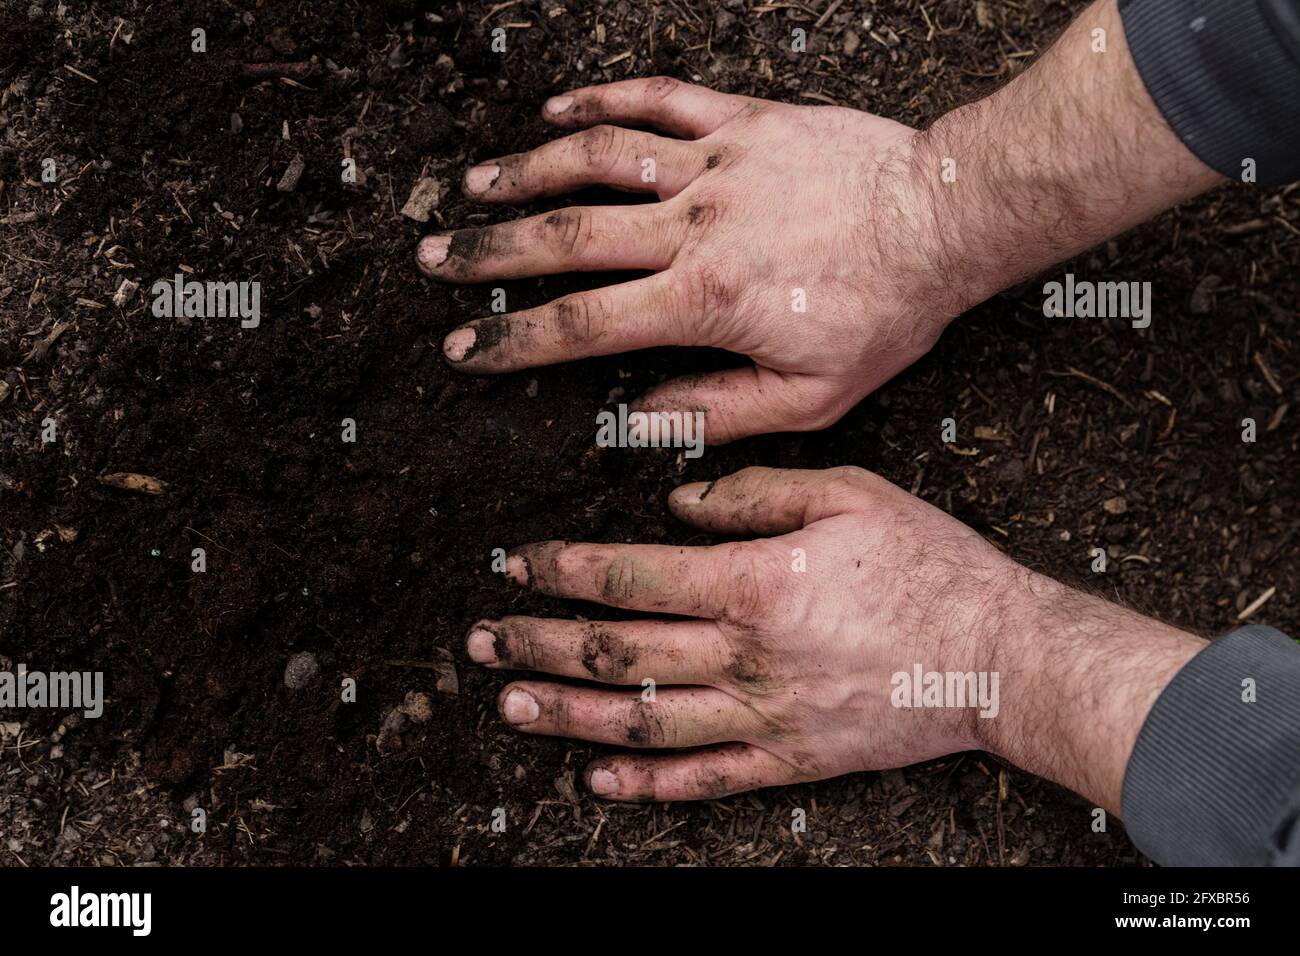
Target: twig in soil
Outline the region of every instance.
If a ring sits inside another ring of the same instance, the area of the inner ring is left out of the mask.
[[[1271,370],[1266,364],[1264,359],[1260,352],[1255,351],[1253,355],[1253,360],[1263,375],[1270,388],[1279,396],[1283,395],[1283,390]]]
[[[486,14],[479,20],[480,26],[497,13],[508,8],[518,5],[523,0],[507,0],[507,2],[497,4],[490,8]]]
[[[183,530],[190,532],[211,543],[227,553],[235,553],[230,549],[204,534],[189,526],[186,526]]]
[[[165,493],[168,488],[167,483],[155,477],[136,473],[119,472],[102,475],[98,477],[99,483],[111,488],[157,496]]]
[[[64,68],[68,71],[94,84],[98,84],[98,80],[91,76],[67,64],[64,64]]]
[[[1073,377],[1078,378],[1101,389],[1114,397],[1131,410],[1134,407],[1130,401],[1112,385],[1073,367],[1069,367],[1066,372],[1054,372],[1049,370],[1047,374],[1057,377]]]
[[[1276,594],[1276,586],[1271,586],[1262,594],[1256,600],[1252,602],[1238,614],[1237,618],[1240,622],[1246,620]]]
[[[47,336],[35,345],[24,359],[23,364],[38,362],[44,359],[55,342],[72,324],[68,322],[58,322]]]
[[[1272,223],[1268,220],[1260,219],[1251,220],[1223,227],[1222,232],[1227,235],[1236,237],[1250,235],[1270,229]]]

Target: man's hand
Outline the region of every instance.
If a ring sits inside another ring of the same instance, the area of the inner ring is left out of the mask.
[[[548,101],[542,116],[560,127],[583,130],[526,153],[487,161],[467,171],[465,193],[484,202],[516,203],[596,184],[658,194],[661,202],[570,208],[501,225],[427,237],[419,245],[418,260],[425,273],[447,282],[473,282],[582,270],[651,269],[646,278],[562,298],[543,307],[469,322],[446,337],[443,351],[456,368],[471,372],[499,372],[661,345],[712,346],[748,355],[755,365],[665,384],[642,397],[635,408],[645,411],[704,411],[707,439],[721,443],[757,433],[822,428],[927,351],[960,307],[942,294],[929,250],[934,228],[910,160],[913,129],[851,109],[789,105],[730,95],[660,77],[588,88]],[[683,140],[609,124],[653,125]]]
[[[507,685],[497,702],[504,719],[523,732],[572,737],[634,748],[702,748],[679,754],[598,758],[586,772],[592,792],[617,800],[705,800],[741,790],[905,765],[952,752],[982,747],[1071,787],[1117,813],[1124,767],[1146,713],[1171,676],[1203,644],[1196,638],[1026,571],[953,518],[874,475],[853,467],[811,472],[749,468],[714,483],[682,485],[670,496],[670,507],[683,521],[714,533],[777,536],[711,547],[542,543],[522,547],[507,559],[507,576],[542,593],[686,619],[610,623],[513,617],[476,623],[466,639],[470,658],[493,668],[529,670],[636,688],[620,691],[528,680]],[[999,699],[983,718],[973,706],[898,706],[896,674],[913,675],[927,673],[997,676]],[[653,700],[642,697],[646,679],[655,682]]]
[[[455,367],[471,372],[498,372],[660,345],[709,345],[748,355],[755,365],[694,379],[669,381],[638,400],[637,411],[704,412],[707,439],[718,443],[757,433],[822,428],[927,351],[950,320],[983,299],[1223,181],[1175,137],[1152,102],[1128,52],[1115,0],[1099,0],[1082,13],[1038,62],[996,93],[944,115],[922,134],[882,117],[844,108],[787,105],[716,92],[667,79],[632,80],[583,89],[546,102],[544,118],[576,133],[524,154],[488,161],[467,171],[464,190],[478,200],[515,203],[595,184],[658,194],[657,204],[571,208],[506,224],[426,237],[417,255],[424,272],[443,281],[470,282],[579,270],[642,269],[655,273],[647,278],[565,298],[539,308],[471,322],[448,335],[443,350]],[[618,124],[657,127],[679,139],[635,131]]]

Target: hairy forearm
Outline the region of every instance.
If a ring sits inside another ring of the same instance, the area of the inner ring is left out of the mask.
[[[1129,54],[1115,0],[1098,0],[1079,16],[1031,68],[991,96],[949,112],[913,140],[913,174],[931,220],[933,266],[950,291],[940,308],[954,315],[992,295],[1222,182],[1223,178],[1196,159],[1170,129],[1151,100]]]
[[[1018,567],[1001,601],[1006,612],[987,641],[994,650],[992,667],[1000,673],[1003,706],[995,719],[978,721],[982,746],[1021,767],[1065,785],[1118,816],[1125,770],[1137,736],[1157,697],[1177,672],[1207,643],[1202,639],[1102,599],[1078,591],[1036,573]]]

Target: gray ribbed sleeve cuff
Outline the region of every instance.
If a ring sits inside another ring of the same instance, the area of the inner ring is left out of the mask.
[[[1141,851],[1162,865],[1300,865],[1300,645],[1273,628],[1252,624],[1213,641],[1179,671],[1157,699],[1140,732],[1126,770],[1122,796],[1122,813],[1129,836]]]
[[[1202,162],[1230,178],[1241,180],[1245,158],[1254,159],[1257,183],[1277,186],[1300,178],[1300,0],[1120,0],[1120,10],[1128,46],[1148,92],[1177,136]]]

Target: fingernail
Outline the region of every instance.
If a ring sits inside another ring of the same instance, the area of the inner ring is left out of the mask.
[[[545,111],[552,114],[559,114],[565,112],[573,104],[573,97],[569,95],[563,95],[548,99],[545,104]]]
[[[450,236],[431,235],[422,239],[418,247],[418,258],[422,266],[429,270],[435,268],[447,259],[451,238]]]
[[[444,353],[448,359],[454,362],[461,362],[473,347],[476,340],[476,332],[471,326],[453,331],[445,339],[443,345]]]
[[[675,489],[671,494],[677,503],[685,505],[697,505],[701,503],[710,486],[709,482],[698,482],[682,485]]]
[[[589,780],[589,789],[597,795],[608,796],[616,794],[620,788],[618,777],[607,769],[599,768],[592,771]]]
[[[507,557],[505,568],[505,575],[515,583],[526,587],[529,581],[528,566],[524,558],[517,555],[512,555]]]
[[[496,636],[483,628],[475,628],[468,636],[466,642],[467,653],[474,662],[481,664],[490,664],[498,662],[495,650]]]
[[[497,179],[500,173],[500,165],[492,164],[485,164],[472,167],[465,176],[465,183],[469,192],[477,194],[485,192]]]
[[[507,721],[514,725],[528,724],[536,720],[540,714],[540,708],[532,695],[522,690],[516,689],[508,693],[502,705],[502,714]]]

